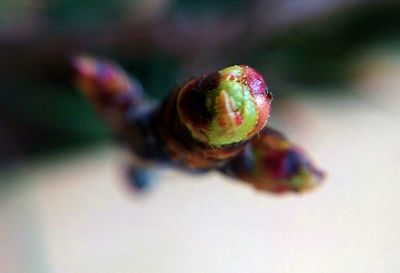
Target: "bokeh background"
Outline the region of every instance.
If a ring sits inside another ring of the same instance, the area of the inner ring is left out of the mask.
[[[400,161],[400,93],[400,1],[362,0],[271,0],[194,1],[190,0],[51,0],[2,0],[0,4],[0,272],[342,272],[398,272],[400,265],[400,233],[398,168]],[[91,107],[74,88],[68,62],[70,57],[83,52],[114,59],[139,79],[150,97],[161,100],[174,87],[189,77],[234,64],[248,64],[263,73],[274,95],[271,125],[287,133],[289,137],[306,148],[329,176],[321,189],[307,195],[276,197],[260,193],[215,174],[193,177],[170,170],[157,170],[156,178],[160,186],[144,196],[137,196],[125,186],[123,172],[129,156],[110,140],[110,133]]]

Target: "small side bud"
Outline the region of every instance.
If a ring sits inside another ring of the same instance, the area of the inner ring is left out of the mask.
[[[305,152],[285,138],[282,134],[270,128],[266,128],[260,132],[260,136],[253,139],[238,156],[234,158],[227,164],[221,168],[222,172],[252,185],[259,190],[275,193],[296,192],[304,192],[315,188],[320,184],[324,177],[323,172],[316,168]]]
[[[133,112],[143,105],[143,90],[139,82],[126,74],[125,71],[112,61],[83,55],[75,57],[72,61],[72,65],[76,72],[75,82],[80,90],[96,108],[112,129],[116,132],[120,133],[125,127],[129,126],[127,118],[127,112]]]
[[[132,105],[139,105],[143,100],[143,91],[141,86],[137,81],[130,77],[116,64],[111,61],[107,60],[83,55],[76,57],[72,60],[72,65],[76,72],[76,76],[75,81],[80,90],[101,110],[104,108],[113,108],[116,110],[123,110]]]

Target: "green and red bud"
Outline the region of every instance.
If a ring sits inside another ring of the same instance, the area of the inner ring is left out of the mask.
[[[210,146],[219,147],[241,142],[248,140],[264,127],[268,119],[271,107],[272,95],[268,91],[265,82],[260,74],[252,68],[244,65],[235,65],[213,73],[208,74],[190,81],[180,89],[177,99],[177,110],[181,121],[189,130],[195,139]]]

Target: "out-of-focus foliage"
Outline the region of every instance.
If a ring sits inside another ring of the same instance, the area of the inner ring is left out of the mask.
[[[372,6],[349,10],[324,18],[319,18],[318,23],[312,22],[301,25],[296,25],[282,31],[269,40],[264,41],[263,46],[258,47],[256,51],[250,52],[249,58],[257,60],[261,66],[266,65],[278,71],[288,83],[294,82],[309,85],[319,85],[324,84],[335,85],[347,83],[352,80],[348,77],[349,67],[352,63],[357,61],[357,57],[363,49],[395,40],[400,41],[400,9],[389,6]]]
[[[355,63],[362,49],[400,40],[400,5],[394,1],[311,1],[307,0],[295,1],[252,1],[116,0],[95,1],[91,0],[59,0],[51,1],[29,0],[4,0],[0,5],[0,165],[27,155],[73,147],[102,140],[108,135],[107,130],[84,99],[77,92],[73,86],[67,59],[75,53],[87,52],[113,58],[139,79],[150,96],[160,98],[181,82],[193,75],[235,64],[245,63],[255,67],[263,73],[278,98],[303,90],[318,90],[314,86],[329,85],[340,85],[344,87],[350,82],[349,66]]]

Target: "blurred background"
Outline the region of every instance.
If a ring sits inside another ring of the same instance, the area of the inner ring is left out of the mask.
[[[0,272],[332,272],[397,272],[400,267],[400,235],[398,166],[400,162],[399,90],[400,82],[400,1],[370,0],[247,0],[202,1],[182,0],[2,0],[0,4]],[[235,64],[248,64],[263,73],[274,95],[271,125],[285,132],[292,139],[306,148],[319,166],[326,170],[328,179],[321,189],[307,195],[278,198],[260,193],[215,174],[204,177],[192,177],[169,170],[159,170],[156,179],[164,183],[145,196],[136,196],[124,186],[123,169],[129,157],[111,141],[109,131],[73,85],[68,63],[70,57],[83,52],[114,59],[141,81],[148,95],[160,100],[174,87],[189,77]]]

